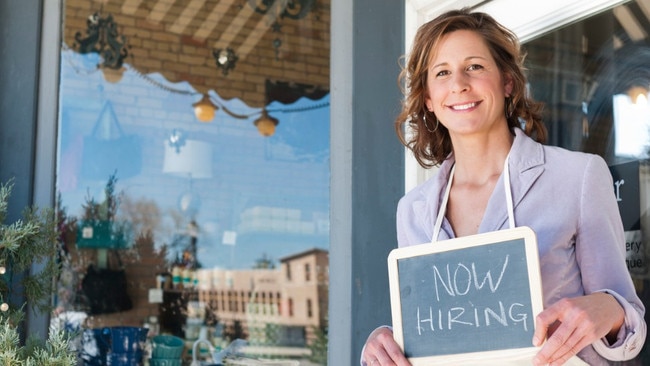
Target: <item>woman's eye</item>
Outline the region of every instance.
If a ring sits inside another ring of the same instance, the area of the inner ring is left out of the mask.
[[[478,64],[473,64],[469,66],[468,69],[470,71],[474,70],[478,70],[483,69],[483,66]]]
[[[437,74],[436,72],[436,77],[440,77],[445,76],[449,74],[449,71],[445,70],[441,71],[440,70]]]

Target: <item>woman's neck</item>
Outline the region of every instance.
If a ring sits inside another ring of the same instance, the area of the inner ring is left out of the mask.
[[[472,139],[470,138],[463,138],[458,141],[453,141],[455,164],[454,182],[480,184],[488,181],[501,174],[505,160],[510,151],[514,138],[512,134],[508,132],[507,135],[481,137]]]

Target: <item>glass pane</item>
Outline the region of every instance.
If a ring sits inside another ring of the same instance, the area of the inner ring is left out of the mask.
[[[329,220],[329,1],[205,0],[181,1],[134,0],[66,1],[64,8],[58,132],[57,177],[58,207],[65,220],[61,227],[65,273],[58,282],[56,325],[80,329],[79,354],[87,365],[128,360],[143,363],[160,356],[160,343],[179,338],[182,353],[170,355],[188,364],[194,359],[210,363],[225,355],[262,359],[285,360],[287,365],[326,364]],[[174,336],[166,340],[155,335]]]
[[[646,306],[650,306],[650,274],[648,270],[650,219],[650,173],[648,156],[650,139],[650,110],[648,104],[648,90],[650,86],[650,22],[644,1],[634,1],[595,15],[569,26],[558,29],[524,44],[527,54],[526,65],[530,73],[530,89],[533,95],[546,103],[546,123],[549,130],[549,144],[602,155],[608,163],[614,179],[613,190],[617,197],[625,229],[627,264],[639,295]],[[647,341],[641,355],[627,364],[650,364],[650,352]]]

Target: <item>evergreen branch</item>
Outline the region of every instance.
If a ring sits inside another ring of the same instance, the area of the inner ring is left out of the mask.
[[[0,275],[0,303],[10,303],[10,309],[0,312],[0,366],[72,366],[76,364],[76,353],[70,348],[68,339],[62,334],[51,331],[48,338],[44,343],[36,339],[28,339],[25,345],[21,346],[17,328],[24,320],[24,308],[26,304],[16,306],[12,303],[12,288],[21,287],[26,300],[33,309],[45,312],[51,310],[50,298],[55,289],[52,280],[60,273],[60,268],[56,261],[58,232],[58,222],[55,210],[46,210],[40,211],[34,208],[25,208],[22,219],[10,224],[5,224],[8,202],[13,185],[13,180],[0,186],[0,266],[6,267],[7,273]],[[35,263],[39,265],[39,271],[35,273],[30,271]],[[13,281],[21,281],[19,285]]]
[[[36,223],[30,222],[24,223],[21,219],[12,224],[4,227],[0,233],[3,237],[0,241],[0,249],[5,249],[12,253],[16,252],[20,246],[34,236],[38,234],[39,228]]]
[[[4,222],[5,220],[8,208],[8,203],[9,197],[13,188],[13,178],[5,184],[0,184],[0,222]]]

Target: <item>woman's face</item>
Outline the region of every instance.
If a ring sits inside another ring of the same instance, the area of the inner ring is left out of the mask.
[[[426,107],[435,114],[439,121],[448,129],[451,136],[489,133],[507,127],[504,110],[505,97],[512,93],[512,79],[503,77],[484,40],[478,33],[466,30],[460,30],[444,35],[428,68]]]

